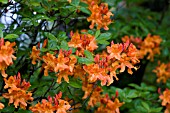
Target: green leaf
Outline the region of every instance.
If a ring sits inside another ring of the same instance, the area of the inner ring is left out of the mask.
[[[68,50],[68,44],[64,39],[61,43],[60,48],[64,50]]]
[[[44,33],[46,37],[52,40],[56,40],[57,39],[52,33],[46,32]]]
[[[170,89],[170,82],[168,81],[170,81],[169,79],[166,83],[166,87]]]
[[[66,35],[66,32],[61,31],[60,33],[59,31],[59,35],[58,33],[57,37],[59,40],[64,40],[68,38]]]
[[[87,58],[79,57],[78,60],[79,63],[89,65],[87,64],[92,64],[94,62],[92,61],[91,60]]]
[[[0,38],[3,38],[3,33],[1,29],[0,30]]]
[[[0,111],[2,112],[9,113],[13,113],[15,109],[14,106],[15,105],[9,105],[11,106],[7,106]]]
[[[41,48],[40,51],[42,52],[46,52],[50,50],[46,48],[45,48]]]
[[[109,40],[111,37],[111,33],[103,33],[101,34],[100,35],[100,36],[96,38],[98,41],[103,40]]]
[[[4,24],[1,24],[0,22],[0,30],[3,30],[5,28]]]
[[[111,43],[105,40],[97,40],[97,43],[102,44],[109,45]]]
[[[16,112],[13,113],[33,113],[29,110],[26,110],[20,109]]]
[[[148,103],[147,103],[143,101],[141,103],[146,110],[149,111],[150,109]]]
[[[92,61],[94,60],[93,56],[91,52],[87,50],[85,50],[84,53],[86,57]]]
[[[127,85],[135,88],[135,89],[142,90],[142,88],[141,87],[137,85],[132,83],[132,84]]]
[[[78,6],[80,2],[80,0],[72,0],[71,3],[73,6]]]
[[[88,32],[86,33],[93,35],[94,35],[94,31],[92,30],[88,30]]]
[[[83,7],[79,8],[79,10],[86,14],[90,15],[91,13],[87,8]]]
[[[0,3],[7,4],[8,2],[8,0],[0,0]]]
[[[157,107],[159,108],[151,108],[150,111],[152,113],[160,113],[163,108],[161,107]]]
[[[60,86],[62,92],[65,92],[66,91],[69,84],[68,83],[64,81],[65,82],[62,82],[61,88]]]
[[[82,86],[82,84],[80,80],[76,79],[72,79],[69,81],[69,85],[75,88],[81,88]]]
[[[95,38],[97,38],[100,34],[100,30],[97,30],[95,34]]]
[[[132,89],[126,88],[125,90],[124,88],[126,95],[126,97],[129,98],[134,98],[138,97],[138,91]]]
[[[14,39],[15,39],[19,37],[18,35],[14,34],[9,34],[5,36],[4,39],[9,39],[7,40]]]

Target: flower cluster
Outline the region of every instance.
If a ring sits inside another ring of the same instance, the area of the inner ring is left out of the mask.
[[[108,6],[106,3],[101,3],[100,5],[96,4],[93,2],[89,5],[89,11],[90,9],[91,13],[90,17],[87,18],[87,21],[90,22],[91,22],[90,29],[93,29],[95,24],[97,25],[97,29],[105,28],[103,29],[107,30],[109,29],[108,26],[108,25],[112,23],[112,19],[111,21],[110,17],[113,16],[112,12],[109,11]]]
[[[151,34],[148,34],[147,36],[142,43],[140,49],[140,55],[142,56],[146,56],[148,53],[147,59],[153,61],[154,59],[154,55],[156,54],[160,54],[160,44],[162,40],[160,37],[161,36],[155,35],[151,36]]]
[[[58,74],[55,75],[58,77],[57,80],[58,83],[61,83],[61,79],[64,78],[65,81],[68,82],[69,82],[69,80],[68,75],[72,75],[73,73],[74,66],[77,61],[76,57],[73,55],[71,55],[72,51],[72,50],[67,51],[65,50],[60,50],[57,58],[55,55],[56,54],[51,54],[47,52],[45,56],[44,54],[42,57],[39,56],[40,50],[37,50],[35,46],[34,46],[32,50],[32,52],[30,58],[34,59],[32,60],[32,64],[33,64],[37,63],[35,61],[37,58],[42,60],[45,63],[42,65],[44,69],[44,75],[47,76],[48,76],[48,71],[54,72]]]
[[[116,75],[119,68],[121,70],[118,72],[124,72],[126,66],[128,69],[128,73],[131,74],[133,73],[131,69],[137,69],[137,67],[133,66],[139,62],[138,57],[137,59],[136,54],[138,51],[134,45],[131,43],[130,45],[127,41],[127,43],[120,44],[116,44],[112,43],[110,47],[109,45],[107,48],[107,53],[105,52],[104,51],[101,55],[97,54],[94,59],[95,63],[93,64],[83,66],[83,69],[89,74],[88,78],[89,82],[93,82],[92,83],[98,80],[100,80],[102,86],[108,84],[106,85],[111,85],[109,84],[113,83],[113,77],[115,77],[117,81],[118,79]]]
[[[111,100],[107,94],[102,98],[101,98],[100,102],[102,103],[100,105],[95,113],[121,113],[119,111],[119,107],[120,107],[125,103],[119,103],[121,102],[117,99],[119,98],[112,98]]]
[[[170,90],[168,89],[167,89],[163,92],[164,93],[159,96],[159,97],[162,101],[162,106],[166,106],[166,109],[164,113],[170,113]]]
[[[126,36],[122,38],[122,41],[130,40],[132,43],[136,44],[139,49],[139,51],[138,56],[141,58],[139,59],[143,59],[146,55],[147,57],[147,59],[151,61],[155,60],[154,59],[154,55],[159,54],[160,54],[160,44],[162,40],[160,36],[156,35],[151,36],[151,34],[148,34],[146,38],[142,41],[141,38],[135,38],[132,36],[130,37]]]
[[[109,45],[107,48],[107,52],[104,51],[100,54],[95,55],[94,62],[94,63],[88,65],[84,65],[83,67],[84,71],[88,74],[88,81],[92,83],[97,82],[95,81],[100,80],[102,86],[108,84],[106,85],[111,85],[109,84],[113,83],[113,77],[115,77],[117,81],[118,79],[116,75],[118,70],[119,68],[120,70],[120,72],[124,72],[126,66],[128,69],[128,73],[133,74],[132,69],[137,69],[137,67],[133,66],[138,63],[139,63],[139,61],[137,55],[138,51],[134,45],[128,41],[125,43],[116,44],[112,43],[110,47]],[[77,32],[75,33],[71,33],[71,40],[72,41],[68,42],[69,47],[73,47],[77,49],[76,51],[76,55],[84,57],[84,50],[87,50],[93,53],[94,50],[98,47],[96,42],[95,37],[89,34],[80,34]]]
[[[88,51],[92,52],[96,49],[98,48],[97,43],[95,37],[89,34],[79,34],[79,33],[77,30],[74,34],[73,32],[70,33],[71,39],[68,43],[69,48],[70,47],[77,48],[76,55],[80,56],[84,56],[84,50],[90,50]],[[84,31],[85,33],[87,32],[85,31]]]
[[[71,107],[67,101],[61,99],[62,95],[61,91],[58,95],[57,93],[56,96],[52,98],[53,97],[50,97],[49,95],[48,100],[44,99],[42,99],[41,103],[39,102],[35,105],[30,107],[30,110],[34,113],[55,113],[53,112],[58,113],[66,113],[67,110]]]
[[[158,63],[158,67],[157,65],[156,69],[153,70],[154,74],[155,72],[158,78],[157,77],[157,81],[158,83],[162,81],[164,83],[166,83],[167,79],[169,79],[170,77],[170,63],[164,64],[166,63],[160,63],[160,60]]]
[[[25,78],[21,83],[21,77],[19,72],[17,76],[10,76],[8,79],[4,78],[5,84],[4,88],[7,89],[8,87],[8,93],[4,93],[3,96],[4,98],[8,98],[9,100],[9,104],[14,103],[15,108],[18,108],[16,107],[20,106],[20,108],[25,109],[26,109],[26,108],[28,101],[33,101],[32,93],[28,91],[27,91],[30,86],[30,83],[25,81]]]
[[[101,106],[98,106],[97,111],[96,109],[95,113],[119,113],[119,107],[120,107],[125,103],[120,103],[117,97],[118,97],[118,93],[117,91],[115,97],[113,97],[110,99],[108,95],[108,94],[103,95],[101,94],[102,92],[102,88],[98,86],[95,86],[95,84],[91,84],[87,83],[89,84],[83,84],[82,90],[86,92],[85,93],[83,97],[83,99],[86,99],[89,95],[90,97],[90,99],[88,103],[88,108],[97,106],[98,103]]]
[[[3,77],[7,77],[8,76],[5,72],[6,68],[11,65],[13,64],[13,58],[15,61],[16,57],[12,54],[14,54],[15,50],[14,52],[13,46],[15,46],[15,42],[11,43],[8,41],[4,42],[4,39],[2,38],[0,38],[0,70]]]

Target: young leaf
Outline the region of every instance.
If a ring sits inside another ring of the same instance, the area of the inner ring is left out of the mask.
[[[78,6],[80,2],[80,0],[72,0],[71,4],[74,6]]]
[[[82,84],[80,80],[74,79],[70,79],[69,84],[71,86],[75,88],[81,88],[82,86]]]
[[[87,58],[93,61],[94,59],[92,53],[87,50],[85,50],[84,53]]]
[[[148,103],[147,103],[143,101],[142,103],[141,101],[141,103],[146,110],[149,111],[150,109]]]
[[[110,43],[108,41],[104,40],[98,40],[97,43],[102,44],[109,45]]]
[[[14,34],[9,34],[5,36],[4,39],[9,39],[7,40],[14,39],[15,39],[19,37],[18,35]]]
[[[97,30],[95,34],[95,38],[97,38],[100,34],[100,30]]]
[[[86,14],[90,15],[91,13],[87,8],[83,7],[82,6],[79,10]]]
[[[111,33],[103,33],[99,35],[99,37],[95,38],[99,41],[100,40],[109,40],[111,37]]]
[[[94,62],[92,61],[91,60],[87,58],[79,57],[78,60],[79,63],[89,65],[87,64],[92,64]]]
[[[64,39],[61,43],[60,48],[64,50],[68,50],[68,45],[66,41]]]

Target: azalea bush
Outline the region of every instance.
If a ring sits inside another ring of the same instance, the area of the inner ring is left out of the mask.
[[[144,0],[128,0],[124,1],[120,0],[0,0],[1,11],[0,14],[1,19],[0,24],[0,112],[7,113],[67,113],[92,113],[136,113],[136,111],[142,113],[170,113],[170,60],[169,50],[170,36],[168,26],[170,25],[168,22],[170,18],[169,4],[168,0],[159,1],[155,0],[148,1]]]

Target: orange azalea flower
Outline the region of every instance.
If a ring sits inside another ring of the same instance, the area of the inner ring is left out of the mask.
[[[119,111],[119,107],[120,107],[125,103],[120,103],[118,99],[116,97],[114,101],[110,100],[107,96],[105,97],[101,100],[101,104],[99,108],[98,107],[97,111],[94,112],[97,113],[121,113]]]
[[[113,15],[108,9],[108,5],[104,3],[101,3],[99,7],[97,4],[93,4],[94,2],[90,5],[89,4],[89,9],[91,12],[90,18],[89,16],[87,19],[88,20],[86,21],[91,22],[90,29],[93,29],[95,24],[97,25],[97,29],[105,28],[103,29],[107,30],[109,29],[107,26],[112,23],[112,19],[111,21],[110,16],[114,16]]]
[[[19,106],[23,109],[25,109],[27,105],[27,101],[33,101],[32,93],[27,91],[30,86],[30,83],[25,81],[24,79],[22,83],[21,82],[21,78],[19,72],[18,75],[13,77],[14,76],[10,76],[8,80],[5,78],[4,77],[5,84],[4,88],[9,88],[8,91],[8,93],[4,93],[3,96],[4,98],[8,98],[9,100],[9,104],[14,103],[15,108],[17,108]]]
[[[77,30],[76,33],[72,33],[71,31],[70,35],[71,33],[71,39],[69,43],[68,41],[68,46],[71,47],[77,48],[77,55],[80,56],[84,56],[84,50],[88,50],[92,52],[96,49],[98,48],[97,43],[95,37],[89,34],[79,34]]]
[[[75,65],[73,72],[75,74],[73,74],[75,78],[80,78],[83,82],[85,79],[85,75],[86,73],[81,65]]]
[[[44,69],[45,67],[44,74],[46,76],[48,76],[48,70],[56,72],[54,71],[57,71],[56,64],[57,66],[57,59],[53,54],[47,53],[46,56],[43,56],[43,60],[45,63]]]
[[[22,82],[21,84],[21,77],[19,72],[17,76],[10,76],[7,81],[6,77],[5,79],[4,77],[5,85],[4,87],[5,89],[10,88],[14,88],[12,87],[16,88],[19,88],[23,90],[29,90],[27,89],[31,86],[30,83],[25,81],[25,78]]]
[[[124,38],[123,36],[121,40],[124,42],[127,42],[128,40],[134,44],[139,48],[142,42],[142,39],[138,37],[134,38],[133,36],[128,37],[130,36],[124,36]]]
[[[71,38],[70,42],[68,42],[68,45],[69,47],[80,48],[82,47],[82,42],[80,34],[79,34],[77,30],[74,34],[71,30],[70,34]]]
[[[7,74],[5,72],[6,68],[11,65],[13,64],[12,58],[13,59],[15,60],[17,58],[12,54],[14,54],[15,50],[14,52],[13,46],[15,46],[15,42],[11,43],[8,41],[4,43],[4,39],[2,37],[0,40],[0,70],[3,77],[7,77]]]
[[[94,107],[99,101],[100,103],[101,96],[102,88],[98,86],[98,87],[95,88],[90,97],[90,99],[88,103],[88,107]]]
[[[126,67],[128,68],[128,73],[131,74],[133,73],[132,70],[133,69],[137,70],[137,67],[133,66],[138,63],[139,63],[139,61],[137,55],[138,51],[135,46],[131,43],[130,45],[128,40],[126,43],[120,44],[116,44],[112,43],[110,48],[110,46],[107,47],[107,52],[109,53],[104,52],[101,54],[100,55],[98,54],[95,56],[94,61],[96,63],[92,64],[83,66],[83,69],[87,72],[88,76],[88,80],[93,83],[97,81],[98,80],[100,80],[102,86],[108,84],[106,85],[111,85],[109,84],[113,83],[113,77],[116,78],[117,81],[118,79],[116,75],[117,74],[116,72],[120,67],[120,71],[118,72],[124,72]]]
[[[82,98],[82,99],[86,99],[89,95],[90,97],[90,94],[94,87],[94,84],[88,83],[87,79],[84,79],[82,86],[82,90],[85,92],[83,97]]]
[[[166,106],[166,109],[164,113],[170,113],[170,90],[168,89],[166,89],[163,93],[163,94],[158,97],[162,100],[162,106]]]
[[[3,94],[4,99],[5,98],[8,98],[9,100],[9,104],[14,103],[15,108],[17,108],[19,106],[23,109],[25,109],[27,105],[27,101],[33,101],[33,97],[31,97],[32,95],[33,94],[29,92],[27,93],[26,91],[19,88],[10,88],[12,89],[8,89],[8,93]]]
[[[166,108],[164,112],[165,113],[170,113],[170,104],[168,104],[167,103]]]
[[[59,71],[57,70],[63,71],[61,70],[69,69],[69,66],[65,64],[69,62],[69,58],[64,56],[64,52],[61,50],[60,50],[57,60],[57,64],[55,72]]]
[[[138,52],[139,52],[136,48],[131,42],[130,44],[128,39],[126,42],[127,43],[120,44],[116,44],[112,43],[110,48],[110,46],[107,47],[107,52],[109,53],[109,57],[110,61],[111,59],[113,60],[112,65],[110,69],[112,75],[118,80],[117,76],[116,78],[116,73],[115,71],[119,68],[120,68],[120,72],[124,72],[125,71],[125,67],[128,67],[128,73],[131,74],[133,73],[131,69],[133,69],[137,70],[137,67],[133,66],[141,61],[138,60]]]
[[[170,104],[170,90],[168,89],[166,89],[163,93],[163,94],[158,97],[162,100],[162,106],[167,106],[165,105]]]
[[[85,66],[87,65],[83,66],[83,69],[89,74],[88,78],[89,82],[93,82],[92,83],[97,81],[98,80],[102,81],[101,82],[101,84],[102,86],[108,84],[106,85],[111,85],[109,84],[113,83],[113,77],[107,74],[108,70],[107,72],[107,69],[103,68],[100,68],[98,64],[92,64],[87,66]]]
[[[68,113],[66,111],[71,107],[68,102],[60,99],[58,100],[59,102],[58,109],[56,113]]]
[[[110,55],[109,54],[109,59],[115,58],[116,59],[120,60],[121,56],[121,54],[123,51],[123,44],[116,44],[112,43],[110,48],[110,46],[107,46],[107,51]]]
[[[100,3],[100,0],[80,0],[83,2],[87,3],[89,5],[93,4],[97,4]]]
[[[0,109],[3,109],[4,108],[4,104],[0,103]]]
[[[70,72],[73,72],[73,70],[77,61],[77,58],[75,56],[71,55],[69,57],[70,59],[68,63],[69,68]]]
[[[31,56],[30,54],[30,58],[32,59],[32,64],[36,64],[36,60],[39,58],[40,50],[37,50],[35,45],[34,47],[33,45]]]
[[[50,70],[50,71],[58,73],[58,74],[55,75],[58,77],[57,82],[60,83],[61,83],[61,79],[64,78],[65,81],[68,82],[69,82],[68,76],[73,74],[72,71],[73,73],[74,66],[77,61],[76,57],[72,55],[70,55],[72,51],[71,50],[67,51],[60,50],[59,55],[58,53],[58,58],[53,55],[54,54],[47,53],[46,56],[43,56],[43,59],[45,63],[44,68],[45,68],[44,73],[45,76],[49,75],[48,74],[48,70]]]
[[[59,83],[61,83],[61,79],[64,78],[64,79],[68,84],[69,82],[69,78],[68,77],[69,75],[73,75],[74,74],[69,71],[69,70],[65,69],[67,70],[63,70],[59,72],[56,76],[59,77],[57,79],[57,83],[61,84]]]
[[[34,113],[55,113],[53,112],[58,113],[66,113],[67,110],[71,107],[67,101],[60,99],[62,95],[61,91],[59,94],[52,98],[53,97],[48,97],[48,100],[44,99],[42,99],[42,103],[38,102],[39,103],[35,105],[30,107],[29,109]]]
[[[128,40],[129,40],[136,45],[139,49],[139,53],[137,54],[140,59],[141,59],[145,58],[143,57],[147,55],[147,59],[153,61],[154,59],[154,55],[156,54],[160,54],[160,48],[159,46],[162,40],[160,37],[160,36],[155,35],[151,36],[149,33],[146,38],[145,38],[143,42],[141,38],[135,38],[132,36],[130,37],[126,36],[122,38],[123,43],[124,42]]]
[[[159,46],[162,40],[160,37],[160,36],[155,35],[151,36],[149,33],[147,36],[141,44],[140,49],[140,54],[141,58],[142,58],[148,54],[147,59],[153,61],[154,59],[154,55],[156,54],[160,54],[160,47]]]
[[[158,62],[158,67],[157,65],[156,69],[153,70],[154,74],[155,72],[158,78],[157,77],[157,81],[158,83],[162,81],[164,83],[166,83],[167,79],[169,79],[170,77],[170,63],[167,64]]]
[[[73,1],[71,0],[66,0],[70,3]]]

